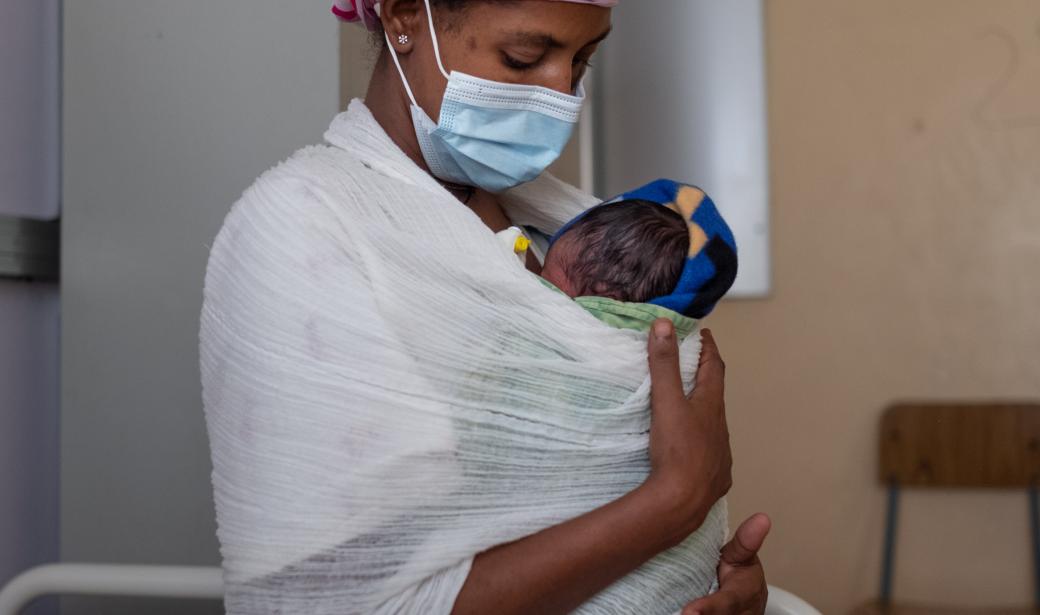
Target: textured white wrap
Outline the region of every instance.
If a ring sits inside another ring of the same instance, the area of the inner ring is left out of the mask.
[[[213,480],[227,590],[226,607],[230,614],[449,613],[477,553],[583,514],[636,488],[648,474],[649,385],[645,334],[608,327],[525,270],[477,217],[410,161],[389,139],[362,104],[356,100],[325,134],[329,145],[304,149],[257,180],[230,212],[210,254],[200,332],[201,374],[214,469]],[[578,612],[668,614],[710,590],[726,528],[725,502],[719,503],[698,532],[592,598]],[[501,197],[512,222],[552,232],[595,200],[547,175]],[[683,379],[692,383],[699,347],[698,334],[682,343]]]

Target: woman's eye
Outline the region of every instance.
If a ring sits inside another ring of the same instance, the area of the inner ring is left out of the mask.
[[[571,84],[572,90],[576,90],[579,84],[584,77],[591,65],[588,58],[575,58],[572,65],[572,82]]]
[[[531,69],[537,64],[537,60],[535,61],[529,62],[517,59],[507,53],[502,54],[505,65],[512,69],[522,71]]]

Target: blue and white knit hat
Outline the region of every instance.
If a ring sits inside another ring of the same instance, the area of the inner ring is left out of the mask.
[[[678,284],[670,295],[652,299],[649,303],[667,308],[689,317],[700,318],[706,317],[732,286],[737,274],[738,263],[736,242],[731,230],[710,198],[698,187],[664,179],[660,179],[606,201],[597,207],[627,200],[642,200],[661,204],[679,213],[688,224],[690,236],[690,250]],[[565,224],[550,240],[551,246],[578,221],[586,215],[593,207]]]

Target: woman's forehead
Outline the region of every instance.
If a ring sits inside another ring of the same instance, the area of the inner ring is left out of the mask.
[[[569,41],[562,41],[552,32],[527,29],[521,30],[499,29],[499,34],[510,42],[524,45],[535,46],[540,46],[550,48],[562,48],[568,46]],[[609,34],[610,28],[609,22],[606,28],[592,39],[583,41],[583,45],[589,45],[598,43],[605,39]]]
[[[590,45],[600,42],[609,34],[611,27],[611,10],[597,5],[543,0],[524,0],[517,2],[502,3],[492,2],[477,2],[469,9],[465,26],[466,34],[491,36],[519,44],[552,48]]]

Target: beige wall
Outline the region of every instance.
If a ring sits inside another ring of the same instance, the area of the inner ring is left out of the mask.
[[[775,292],[769,300],[725,303],[711,319],[729,366],[728,397],[736,460],[736,484],[731,501],[735,516],[766,509],[777,523],[765,554],[770,580],[806,596],[827,613],[839,613],[876,592],[884,501],[875,477],[877,423],[883,406],[896,399],[1040,398],[1040,2],[1033,0],[768,0],[768,31]],[[1025,495],[987,492],[959,495],[911,492],[905,496],[897,562],[896,596],[909,599],[1028,604],[1031,595]]]
[[[352,24],[340,24],[340,83],[341,105],[344,110],[351,99],[356,98],[363,98],[367,87],[369,75],[376,56],[375,46],[371,44],[370,37],[363,28]]]
[[[764,555],[770,580],[806,596],[827,613],[841,613],[876,592],[884,499],[874,475],[876,426],[882,408],[895,399],[1040,398],[1040,69],[1040,3],[1035,0],[767,0],[775,291],[769,300],[725,303],[711,318],[729,365],[728,396],[736,459],[736,484],[730,502],[735,518],[762,509],[772,514],[776,525]],[[905,495],[897,561],[896,595],[900,598],[971,603],[1028,603],[1031,580],[1025,495],[984,492],[957,495],[913,492]],[[345,68],[358,64],[349,39],[344,44]]]

